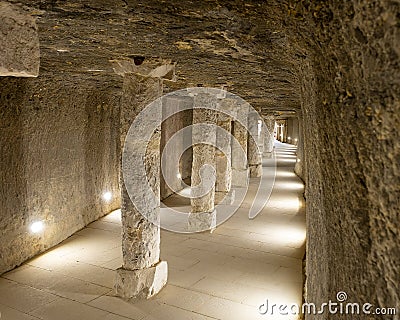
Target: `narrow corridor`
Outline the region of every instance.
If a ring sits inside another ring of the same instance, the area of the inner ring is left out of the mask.
[[[54,320],[80,319],[89,320],[93,319],[116,320],[128,319],[143,320],[217,319],[230,320],[272,319],[266,315],[259,315],[259,306],[266,302],[282,304],[301,303],[302,291],[302,269],[306,232],[302,182],[293,172],[296,156],[296,148],[292,145],[275,142],[277,162],[276,179],[270,199],[266,206],[255,219],[249,221],[248,212],[258,178],[251,178],[248,195],[237,213],[212,233],[178,234],[162,230],[161,241],[162,259],[167,261],[169,266],[169,277],[167,286],[155,298],[133,304],[112,296],[115,272],[122,264],[120,232],[121,232],[120,212],[116,211],[91,224],[48,252],[3,275],[0,279],[0,308],[3,318],[8,320],[43,319]],[[264,178],[271,172],[271,159],[263,159]]]

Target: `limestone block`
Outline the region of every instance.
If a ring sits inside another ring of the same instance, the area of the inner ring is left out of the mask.
[[[119,75],[123,76],[126,74],[132,73],[147,77],[167,79],[167,80],[176,81],[176,77],[175,72],[176,63],[171,61],[172,60],[157,58],[148,58],[142,57],[144,61],[140,64],[136,64],[134,60],[129,58],[118,60],[110,60],[111,65],[112,64],[114,72]]]
[[[272,152],[270,152],[264,151],[263,153],[263,157],[268,159],[272,158]]]
[[[248,147],[247,151],[248,161],[250,168],[250,177],[260,177],[262,174],[262,156],[261,152],[259,148],[259,137],[258,126],[259,116],[257,112],[251,112],[248,116],[248,126],[249,130],[248,141]]]
[[[217,152],[216,157],[216,166],[217,170],[216,185],[216,191],[223,192],[228,192],[231,188],[232,175],[232,171],[230,163],[225,155]]]
[[[38,31],[36,26],[35,19],[18,7],[4,2],[0,2],[0,76],[29,77],[37,77],[39,73],[40,55]]]
[[[191,180],[192,188],[191,211],[209,213],[214,211],[215,183],[216,179],[215,164],[215,150],[217,133],[215,128],[209,127],[208,131],[200,127],[193,126],[192,131],[193,153],[192,173]],[[212,124],[216,125],[217,121],[217,115],[214,110],[201,108],[205,106],[212,109],[216,104],[216,97],[210,94],[201,93],[194,97],[193,124]]]
[[[275,123],[275,119],[273,115],[266,115],[268,116],[264,116],[264,131],[264,148],[263,152],[265,156],[272,152],[274,144],[274,135]]]
[[[122,241],[123,263],[123,267],[131,270],[145,268],[155,264],[160,259],[160,231],[158,226],[156,226],[147,220],[136,208],[133,204],[128,195],[125,186],[122,186],[122,205],[121,209],[123,226],[122,227]],[[153,209],[152,214],[157,215],[159,214],[159,209]]]
[[[219,191],[215,193],[215,202],[216,204],[225,205],[232,205],[235,199],[235,190],[231,190],[228,192],[221,192]]]
[[[246,167],[246,169],[240,169],[232,168],[232,186],[239,187],[247,187],[248,183],[249,175],[249,171]]]
[[[249,173],[251,178],[255,178],[263,176],[262,175],[262,164],[256,164],[254,165],[250,165],[249,168]]]
[[[214,154],[214,146],[204,145],[194,145],[193,148],[192,178],[192,186],[197,188],[192,188],[191,211],[194,212],[212,212],[214,208],[215,186],[210,186],[211,180],[213,184],[216,180],[215,173],[211,167],[202,167],[206,165],[214,166],[213,162],[215,161]],[[202,168],[207,170],[201,170]],[[198,196],[204,194],[204,196]]]
[[[218,114],[218,118],[217,123],[218,126],[217,131],[217,140],[216,161],[217,178],[216,183],[216,191],[228,192],[230,190],[231,186],[232,173],[231,168],[231,118],[223,114]]]
[[[246,154],[247,152],[247,139],[248,141],[247,134],[247,130],[236,121],[234,122],[233,133],[234,137],[236,138],[239,143],[238,145],[233,144],[232,147],[232,168],[239,169],[243,170],[247,168],[247,163],[246,158],[248,157],[241,157],[240,154]]]
[[[188,223],[188,230],[192,232],[197,232],[209,230],[212,230],[216,228],[216,210],[215,210],[211,212],[192,212],[189,214]]]
[[[146,153],[144,158],[146,173],[146,177],[142,177],[138,170],[126,170],[121,177],[121,188],[122,236],[123,268],[130,270],[143,269],[151,267],[159,261],[160,253],[160,232],[159,227],[148,220],[142,215],[144,214],[153,221],[158,221],[159,217],[159,201],[155,202],[151,194],[141,189],[137,190],[133,196],[138,204],[140,202],[146,204],[139,207],[147,208],[147,212],[139,212],[129,196],[126,188],[135,181],[146,179],[142,184],[149,182],[155,194],[159,194],[160,146],[160,131],[156,130],[151,137],[149,141],[129,141],[129,143],[133,143],[138,147],[146,147]],[[125,74],[124,81],[123,102],[121,106],[121,141],[123,146],[129,128],[136,117],[147,105],[157,99],[162,93],[162,80],[158,78],[154,78],[143,76],[136,74]],[[134,131],[144,130],[147,128],[152,127],[152,123],[140,123]],[[128,164],[130,155],[126,155]],[[151,119],[158,117],[153,117],[147,121],[155,121]]]
[[[129,270],[121,268],[117,270],[117,273],[114,288],[116,295],[125,299],[148,299],[156,294],[166,285],[168,277],[168,265],[166,261],[162,261],[154,266],[148,268],[136,270]]]

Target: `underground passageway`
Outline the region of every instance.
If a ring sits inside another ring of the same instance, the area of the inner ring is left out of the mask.
[[[296,177],[293,171],[296,160],[296,147],[275,141],[276,162],[276,180],[269,200],[260,214],[253,220],[248,219],[248,210],[254,197],[258,178],[252,178],[247,198],[236,214],[212,233],[181,234],[165,231],[161,234],[161,257],[169,263],[169,282],[159,295],[145,302],[131,304],[113,296],[115,271],[122,263],[120,239],[121,226],[120,211],[115,211],[78,232],[58,246],[1,277],[0,282],[0,305],[4,319],[140,319],[227,319],[266,319],[267,315],[261,316],[257,308],[268,299],[272,302],[302,303],[302,263],[305,241],[305,214],[303,198],[303,186],[300,179]],[[269,179],[275,159],[264,159],[264,179]]]
[[[287,303],[302,303],[301,320],[399,320],[400,308],[400,41],[400,2],[391,0],[310,1],[306,0],[164,0],[0,0],[0,319],[222,319],[247,319],[286,318],[297,308]],[[340,309],[324,308],[331,303],[339,305]]]

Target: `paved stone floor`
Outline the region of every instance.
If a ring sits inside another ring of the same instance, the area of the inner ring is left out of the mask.
[[[169,263],[169,283],[155,298],[133,304],[112,296],[112,288],[115,271],[122,263],[120,244],[120,212],[116,211],[91,224],[48,252],[31,260],[0,278],[0,305],[1,319],[11,320],[40,319],[52,320],[81,319],[121,320],[125,319],[146,320],[181,320],[216,319],[231,320],[278,319],[278,316],[259,315],[259,306],[269,300],[269,312],[273,303],[300,303],[302,292],[302,261],[305,239],[305,221],[302,183],[292,171],[296,159],[294,146],[276,143],[277,167],[276,179],[269,202],[254,220],[248,220],[248,210],[257,185],[257,179],[251,179],[250,190],[243,204],[236,214],[212,233],[178,234],[166,231],[162,231],[162,258]],[[270,160],[264,160],[264,176],[268,178]],[[297,319],[293,316],[284,319]]]

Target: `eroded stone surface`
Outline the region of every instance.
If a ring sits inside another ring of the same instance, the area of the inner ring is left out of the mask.
[[[122,82],[120,77],[91,78],[69,74],[65,75],[44,74],[37,78],[0,78],[0,148],[1,152],[0,171],[0,223],[1,234],[0,249],[0,273],[7,271],[36,255],[59,243],[88,224],[120,206],[119,182],[119,119]],[[36,221],[43,221],[44,229],[42,233],[35,234],[30,231],[30,225]],[[110,198],[104,199],[105,192],[110,192]]]
[[[213,212],[192,212],[189,214],[188,223],[188,230],[192,232],[196,232],[209,230],[212,231],[216,226],[216,210],[211,211]]]
[[[263,132],[264,136],[264,146],[263,155],[266,157],[270,157],[273,150],[274,144],[274,134],[275,122],[275,118],[273,114],[269,114],[271,115],[267,115],[263,116],[263,120],[264,128]]]
[[[215,156],[216,158],[216,169],[217,173],[216,182],[216,192],[229,192],[231,188],[232,172],[231,159],[232,155],[231,150],[231,119],[229,116],[219,113],[217,121],[218,128],[217,129],[217,147]]]
[[[215,193],[215,203],[218,204],[231,205],[234,203],[235,199],[235,189],[234,191],[233,189],[228,192],[219,191]]]
[[[248,169],[247,154],[248,134],[247,129],[239,123],[247,124],[248,110],[248,106],[244,105],[238,105],[236,100],[234,103],[236,103],[236,107],[238,111],[237,118],[240,121],[234,121],[232,133],[234,138],[238,141],[238,144],[232,144],[232,185],[238,187],[243,187],[247,186],[248,182],[249,171]]]
[[[259,148],[259,136],[261,132],[259,132],[259,125],[258,120],[261,120],[259,114],[254,111],[248,113],[248,127],[249,133],[248,131],[247,150],[247,156],[248,160],[249,170],[250,177],[260,177],[262,174],[262,156],[261,151]]]
[[[209,213],[214,211],[215,184],[212,186],[208,192],[207,187],[209,180],[215,181],[215,151],[217,131],[215,127],[207,130],[197,127],[193,127],[192,131],[193,153],[192,174],[191,178],[192,190],[191,207],[191,211],[194,213]],[[194,98],[193,120],[193,124],[207,124],[216,125],[217,121],[217,115],[214,110],[204,109],[201,108],[202,106],[215,109],[216,102],[216,97],[207,93],[199,93]],[[206,168],[202,166],[209,166],[208,170],[203,171],[205,181],[202,181],[201,176],[201,170]],[[193,186],[197,188],[198,192],[194,192]],[[199,143],[201,141],[210,143],[209,144]],[[199,215],[193,215],[194,219]],[[212,166],[214,171],[210,171]],[[199,197],[198,195],[204,195]]]
[[[34,18],[24,11],[18,6],[4,2],[0,2],[0,76],[29,77],[37,77],[39,73],[40,58],[39,39],[37,27]]]
[[[42,71],[66,76],[62,87],[68,86],[67,93],[92,91],[85,81],[72,82],[66,74],[87,75],[112,83],[106,76],[114,72],[108,60],[126,57],[164,55],[178,61],[178,88],[201,85],[218,87],[223,86],[266,111],[281,117],[285,112],[302,111],[304,154],[300,162],[307,187],[307,301],[319,304],[334,298],[336,291],[346,290],[349,297],[382,306],[397,306],[400,300],[398,288],[400,272],[398,201],[399,171],[399,96],[398,75],[400,50],[399,45],[399,2],[379,0],[343,1],[306,1],[292,0],[253,2],[171,0],[167,2],[97,1],[83,2],[79,0],[64,1],[12,0],[33,7],[40,17],[38,21],[41,32]],[[20,93],[31,97],[39,91],[16,84],[9,97],[14,97],[18,111],[33,103],[19,98]],[[29,215],[15,195],[10,192],[14,210],[5,218],[22,221]],[[49,212],[58,212],[71,197],[48,203]],[[87,106],[78,95],[64,98],[74,106]],[[24,148],[20,143],[20,149],[6,149],[5,153],[12,163],[20,158],[13,153]],[[32,108],[18,124],[29,120],[36,111]],[[50,90],[55,95],[64,90],[61,86]],[[13,184],[13,175],[6,172],[7,182]],[[65,137],[70,138],[85,136],[70,132]],[[33,155],[44,149],[40,145],[35,145]],[[82,155],[93,156],[92,152],[82,151]],[[38,170],[36,176],[48,178]],[[14,227],[6,226],[7,232],[12,232]],[[49,82],[59,79],[49,75]],[[25,171],[19,166],[17,176]],[[25,186],[25,180],[21,180],[21,191]],[[327,319],[330,315],[324,314],[319,319]],[[93,160],[83,162],[90,167]],[[63,155],[66,151],[55,147]]]
[[[116,295],[125,299],[147,299],[157,294],[166,285],[168,277],[168,264],[164,260],[153,266],[148,268],[136,270],[129,270],[121,268],[117,270],[114,289]]]
[[[137,270],[151,267],[158,263],[160,258],[160,228],[146,219],[143,214],[146,214],[156,219],[159,215],[159,204],[150,202],[151,196],[143,190],[138,190],[133,196],[138,197],[142,200],[149,199],[148,205],[145,212],[140,212],[132,202],[126,189],[125,185],[125,181],[129,182],[139,178],[136,173],[135,169],[123,172],[121,176],[121,188],[122,194],[121,198],[122,204],[121,208],[122,216],[122,236],[123,268],[127,270]],[[124,79],[123,98],[121,109],[121,142],[125,143],[125,137],[134,119],[147,105],[155,100],[162,95],[162,80],[158,78],[145,77],[137,74],[125,74]],[[159,196],[160,144],[160,130],[156,130],[149,142],[143,141],[147,146],[146,155],[143,161],[145,161],[147,178],[154,192]],[[140,126],[146,126],[143,122]],[[136,140],[132,143],[138,143]]]
[[[191,132],[190,127],[185,135],[177,133],[185,127],[192,125],[193,114],[192,110],[185,108],[190,108],[194,100],[190,97],[167,96],[162,99],[163,118],[167,118],[162,122],[161,139],[161,143],[160,147],[162,152],[162,166],[164,169],[161,176],[160,189],[161,201],[175,192],[180,191],[183,185],[182,180],[189,178],[191,174],[192,152],[191,147],[184,151],[184,147],[191,146]],[[175,157],[181,155],[177,162]],[[168,149],[163,149],[168,145]],[[174,137],[175,133],[179,134]],[[168,181],[169,185],[165,182]]]

